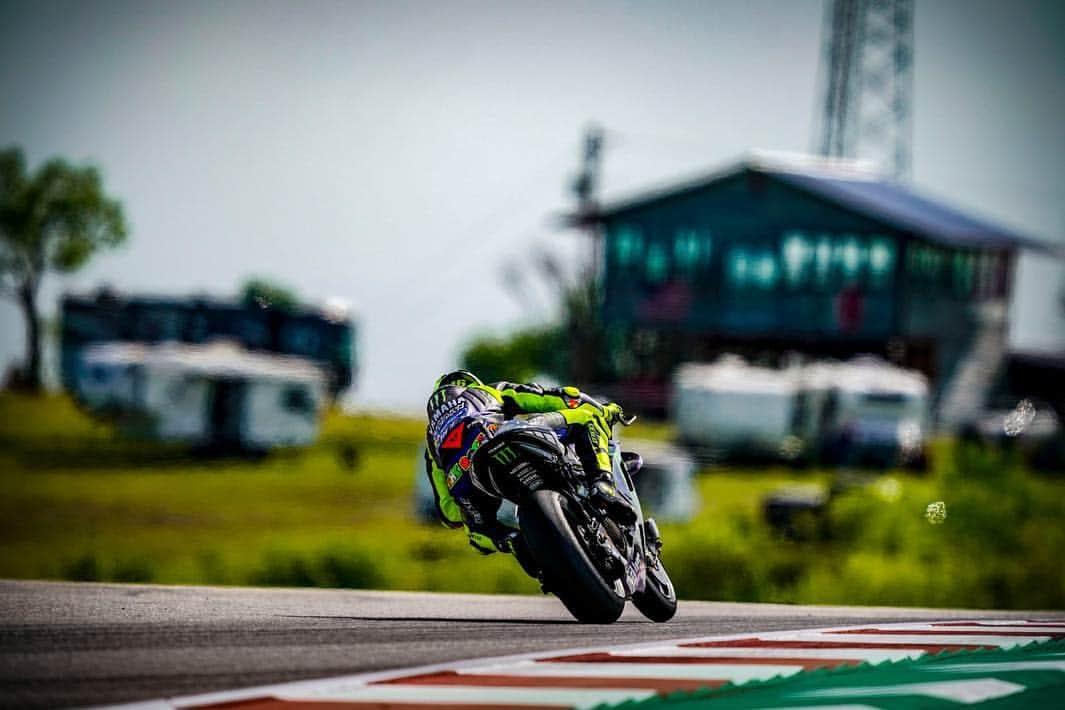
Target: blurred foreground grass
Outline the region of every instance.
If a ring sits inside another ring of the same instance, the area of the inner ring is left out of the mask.
[[[0,577],[176,583],[346,586],[389,589],[538,593],[538,587],[505,555],[482,558],[468,547],[463,535],[415,520],[412,496],[422,426],[419,421],[330,414],[319,443],[306,451],[275,453],[259,461],[195,458],[178,449],[127,442],[82,414],[64,397],[29,397],[2,393],[0,405]],[[690,524],[663,526],[666,560],[683,598],[811,603],[900,604],[1014,608],[1060,608],[1065,605],[1065,479],[1034,476],[1015,461],[994,453],[956,449],[946,441],[938,445],[933,473],[923,478],[896,472],[838,494],[825,521],[807,521],[804,541],[781,540],[761,519],[761,499],[769,490],[796,482],[827,485],[833,478],[828,471],[797,472],[781,467],[752,470],[717,468],[698,477],[701,512]],[[928,502],[946,501],[947,520],[932,526],[923,515]],[[659,426],[633,435],[663,438],[668,431]]]

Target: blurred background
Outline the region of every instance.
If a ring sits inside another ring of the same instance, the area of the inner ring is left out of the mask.
[[[1065,583],[1057,553],[1065,544],[1065,126],[1065,8],[1059,2],[812,0],[808,2],[366,3],[0,3],[0,357],[5,371],[0,403],[0,576],[227,584],[283,584],[537,593],[537,585],[501,554],[483,560],[435,522],[420,460],[424,399],[439,373],[465,365],[485,378],[575,384],[642,417],[625,439],[649,461],[638,485],[663,526],[666,560],[683,598],[1029,608],[1065,606]]]

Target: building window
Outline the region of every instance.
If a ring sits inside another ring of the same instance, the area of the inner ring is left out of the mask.
[[[687,228],[682,228],[676,231],[673,243],[674,251],[673,259],[678,271],[685,274],[692,275],[704,269],[709,265],[712,248],[712,239],[710,233],[706,231]]]
[[[815,283],[819,289],[827,289],[830,283],[832,256],[832,239],[830,235],[826,234],[820,234],[817,240],[814,253],[814,269]]]
[[[670,265],[669,258],[663,245],[657,242],[653,242],[648,246],[645,267],[645,277],[647,282],[655,285],[663,283],[668,277]]]
[[[791,289],[808,289],[828,290],[854,284],[876,289],[889,287],[892,282],[896,256],[895,242],[885,235],[830,234],[826,233],[815,235],[798,230],[785,232],[781,241],[778,268],[780,279]],[[772,267],[765,265],[766,275]]]
[[[971,295],[973,291],[975,271],[975,264],[976,260],[975,255],[969,252],[955,251],[952,258],[953,272],[952,283],[956,294],[960,296],[967,296]]]
[[[772,251],[764,250],[757,254],[754,265],[754,282],[757,287],[762,290],[770,290],[774,288],[778,280],[779,272],[776,256]]]
[[[896,248],[894,240],[882,235],[874,235],[870,241],[868,262],[869,266],[870,285],[874,288],[879,289],[889,288],[893,280],[893,275],[896,257]]]
[[[931,245],[914,243],[909,248],[907,267],[911,277],[915,282],[927,284],[943,284],[945,272],[944,268],[945,255],[943,250]]]
[[[289,385],[284,387],[281,393],[281,404],[283,408],[294,413],[308,415],[314,413],[314,402],[308,389],[303,386],[293,385]]]
[[[730,286],[737,290],[770,290],[775,287],[779,276],[779,269],[776,256],[773,251],[762,249],[750,249],[742,247],[736,247],[730,250],[727,260],[727,277]]]
[[[933,282],[942,281],[945,272],[944,267],[944,263],[946,260],[945,250],[935,247],[928,247],[926,250],[926,270],[928,279]]]
[[[781,243],[781,263],[783,267],[784,277],[788,287],[794,289],[802,288],[808,285],[814,268],[815,252],[816,250],[812,238],[803,232],[799,231],[792,231],[785,234]]]
[[[324,345],[319,326],[313,323],[290,322],[285,325],[281,332],[280,337],[283,352],[289,352],[295,354],[313,357],[324,357]]]
[[[866,254],[864,246],[854,234],[839,236],[835,241],[835,247],[837,267],[844,285],[849,285],[859,281],[861,277],[862,268],[866,260]]]
[[[994,261],[994,274],[992,291],[992,295],[997,298],[1006,297],[1009,284],[1009,271],[1011,266],[1011,262],[1008,256],[1003,253],[995,254]]]
[[[979,274],[977,278],[980,295],[984,298],[992,298],[1002,295],[997,289],[999,256],[991,252],[982,252],[978,258],[978,267]]]
[[[233,334],[245,345],[250,348],[266,348],[269,344],[270,334],[267,326],[261,317],[245,316],[237,316],[232,323]]]
[[[643,237],[639,229],[626,225],[617,228],[612,239],[613,253],[613,259],[616,265],[622,268],[627,268],[637,263],[642,259],[644,250]]]
[[[741,247],[736,247],[729,251],[727,263],[727,276],[729,284],[734,288],[741,289],[745,287],[748,277],[748,254],[747,250]]]

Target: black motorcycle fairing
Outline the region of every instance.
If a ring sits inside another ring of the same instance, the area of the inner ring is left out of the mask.
[[[476,487],[489,494],[517,502],[522,500],[530,493],[543,487],[545,482],[555,482],[559,475],[560,462],[565,459],[566,450],[553,431],[548,428],[515,421],[512,426],[509,422],[498,429],[492,439],[480,447],[474,455],[471,480]]]

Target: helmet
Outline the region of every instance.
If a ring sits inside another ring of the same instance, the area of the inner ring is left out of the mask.
[[[483,383],[476,375],[466,370],[457,370],[443,375],[435,382],[433,390],[435,392],[445,387],[467,387],[473,385],[482,385]]]
[[[435,411],[448,401],[456,398],[462,394],[469,385],[483,385],[480,379],[470,372],[465,370],[457,370],[443,375],[436,380],[432,393],[427,403],[427,414],[432,418]]]

